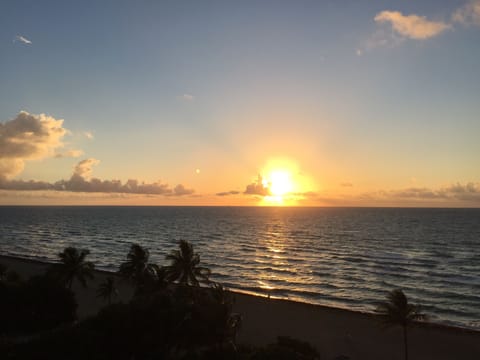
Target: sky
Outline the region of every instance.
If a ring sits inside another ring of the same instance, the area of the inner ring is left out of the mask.
[[[287,1],[152,1],[41,1],[3,0],[0,5],[0,205],[134,205],[363,206],[480,207],[480,0],[370,1],[363,0]]]

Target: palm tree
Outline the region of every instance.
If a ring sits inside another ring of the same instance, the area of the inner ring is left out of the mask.
[[[157,265],[149,263],[149,251],[138,244],[132,244],[127,255],[127,261],[120,265],[119,274],[124,277],[131,280],[135,283],[137,293],[144,287],[145,283],[156,279],[159,272],[159,268]]]
[[[236,350],[236,336],[241,326],[242,318],[240,314],[232,312],[234,302],[234,298],[230,292],[219,283],[213,283],[211,286],[211,293],[213,301],[217,309],[221,310],[221,314],[218,325],[217,331],[218,331],[217,335],[220,335],[218,339],[219,341],[219,345],[226,343],[231,345]]]
[[[199,266],[200,260],[200,256],[194,252],[192,244],[184,240],[180,240],[178,250],[173,250],[170,254],[166,256],[166,259],[170,261],[170,265],[166,269],[166,279],[169,281],[177,281],[183,285],[189,285],[198,286],[200,281],[209,283],[210,270],[208,268]]]
[[[73,282],[76,278],[85,288],[87,284],[87,279],[94,279],[94,263],[85,260],[90,251],[86,249],[80,250],[74,247],[66,247],[64,251],[58,254],[60,260],[60,264],[55,264],[51,270],[67,288],[71,290]]]
[[[118,291],[115,285],[114,278],[110,276],[106,278],[104,282],[99,285],[97,292],[97,297],[103,298],[103,299],[107,301],[109,306],[111,303],[113,298],[118,296]]]
[[[401,289],[396,289],[391,291],[387,295],[387,301],[380,303],[376,310],[377,313],[383,316],[383,321],[386,326],[393,326],[398,325],[402,326],[403,330],[404,346],[405,360],[408,360],[408,350],[407,327],[416,320],[424,320],[427,316],[421,312],[421,309],[419,305],[409,304],[407,298]]]

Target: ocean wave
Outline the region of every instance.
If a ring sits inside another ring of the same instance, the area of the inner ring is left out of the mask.
[[[201,262],[213,270],[213,278],[232,288],[240,288],[265,296],[267,290],[271,296],[370,311],[384,298],[387,291],[398,287],[402,288],[412,301],[423,304],[432,317],[442,322],[478,328],[480,320],[480,267],[480,210],[465,211],[453,209],[269,209],[260,208],[77,207],[0,207],[0,253],[55,262],[58,252],[71,245],[91,250],[90,258],[99,269],[116,270],[127,254],[130,244],[134,242],[149,248],[152,261],[164,266],[166,254],[176,247],[179,239],[190,240],[201,255]],[[265,285],[257,286],[260,280]]]

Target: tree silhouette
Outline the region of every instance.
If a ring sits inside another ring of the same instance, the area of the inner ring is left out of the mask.
[[[233,313],[234,298],[231,292],[226,289],[219,283],[213,283],[211,286],[211,293],[212,299],[215,305],[216,311],[219,316],[217,316],[217,320],[214,326],[212,326],[212,331],[217,333],[217,338],[220,346],[226,344],[230,344],[235,350],[236,346],[236,336],[241,326],[242,318],[239,313]]]
[[[97,297],[101,298],[107,301],[107,302],[109,306],[112,302],[113,298],[118,296],[118,290],[115,285],[114,278],[110,276],[105,279],[105,281],[100,284],[97,291]]]
[[[170,265],[166,267],[166,279],[173,282],[176,281],[183,285],[189,285],[198,286],[200,281],[208,283],[209,282],[210,270],[205,267],[199,266],[200,260],[200,256],[194,252],[192,244],[189,242],[184,240],[180,240],[178,250],[174,250],[166,256],[166,259],[170,261]]]
[[[71,289],[74,281],[76,278],[85,288],[87,285],[87,279],[94,279],[94,265],[91,261],[86,261],[86,257],[90,253],[88,249],[80,250],[74,247],[66,247],[63,252],[59,253],[60,263],[54,265],[49,271],[55,276],[69,289]]]
[[[127,255],[127,261],[121,264],[120,267],[119,272],[121,276],[130,280],[135,284],[137,294],[140,292],[149,284],[156,281],[158,276],[160,273],[160,267],[154,264],[149,263],[149,251],[138,244],[132,244]]]
[[[409,303],[407,298],[401,289],[397,289],[390,291],[387,295],[387,301],[380,303],[376,310],[377,313],[383,316],[383,321],[386,326],[391,326],[400,325],[403,329],[404,346],[405,360],[408,360],[408,348],[407,327],[413,322],[417,320],[422,320],[426,318],[426,315],[421,312],[420,306],[411,304]]]

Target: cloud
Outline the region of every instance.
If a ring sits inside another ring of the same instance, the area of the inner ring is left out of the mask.
[[[440,21],[429,21],[426,17],[413,14],[411,15],[404,15],[398,11],[382,11],[375,16],[374,20],[378,23],[390,23],[394,31],[403,36],[413,39],[419,40],[431,38],[438,35],[444,31],[451,28],[451,25]]]
[[[271,196],[271,192],[269,188],[265,183],[261,175],[258,175],[258,177],[256,181],[246,186],[246,188],[244,192],[244,194],[250,195]]]
[[[317,192],[313,191],[308,191],[304,192],[297,192],[289,193],[288,195],[295,197],[299,197],[305,199],[312,199],[318,197],[319,195]]]
[[[356,49],[356,56],[363,56],[367,52],[373,49],[383,47],[388,47],[392,48],[397,46],[405,41],[405,37],[402,36],[395,32],[387,31],[382,28],[378,28],[360,47]]]
[[[0,179],[12,177],[22,172],[24,168],[24,161],[20,159],[4,159],[0,158]]]
[[[92,178],[92,167],[99,164],[99,160],[92,158],[88,158],[77,163],[70,180],[62,180],[52,183],[30,180],[31,181],[15,180],[9,180],[5,178],[0,178],[0,189],[7,190],[47,190],[69,192],[103,193],[136,194],[178,196],[192,195],[195,190],[186,188],[183,184],[176,185],[173,189],[168,186],[170,185],[159,182],[149,183],[140,183],[138,180],[130,179],[124,183],[119,180],[103,180],[96,178]]]
[[[18,174],[24,169],[24,162],[28,160],[41,159],[55,156],[55,150],[64,146],[62,139],[68,131],[63,126],[63,120],[54,118],[44,114],[34,115],[22,110],[15,118],[0,124],[0,177],[9,178]]]
[[[83,155],[85,153],[81,150],[68,150],[68,151],[55,154],[55,158],[77,158]]]
[[[47,182],[37,181],[32,180],[28,181],[18,180],[8,180],[4,178],[0,178],[0,189],[5,190],[17,190],[21,191],[32,190],[54,190],[54,185]]]
[[[380,191],[376,193],[364,194],[372,198],[385,198],[396,199],[419,200],[451,200],[453,201],[480,202],[480,183],[469,182],[464,184],[458,183],[434,189],[423,187],[412,187],[404,189],[387,191]]]
[[[217,196],[225,196],[236,195],[241,194],[239,193],[241,192],[237,191],[232,190],[232,191],[221,192],[214,194]]]
[[[186,93],[182,95],[179,98],[186,101],[193,101],[195,98],[196,97],[190,94]]]
[[[184,185],[180,184],[178,184],[173,190],[171,195],[177,196],[190,195],[194,193],[194,190],[192,189],[187,189]]]
[[[480,26],[480,0],[469,0],[466,4],[455,11],[452,16],[452,21],[466,25],[473,25]]]
[[[94,139],[94,136],[92,132],[90,131],[84,131],[83,134],[87,139],[92,140]]]
[[[18,35],[14,38],[14,42],[20,42],[28,45],[32,44],[32,41],[31,41],[23,36],[19,35]]]
[[[353,183],[349,182],[343,182],[339,184],[341,185],[339,186],[346,187],[353,187]]]
[[[98,160],[93,158],[89,158],[79,162],[75,167],[73,176],[78,176],[84,178],[90,178],[92,174],[92,166],[97,165],[101,162]]]
[[[335,206],[439,206],[443,207],[448,206],[480,207],[480,182],[468,182],[466,183],[455,183],[448,185],[436,187],[412,187],[388,190],[380,190],[354,194],[346,194],[330,193],[326,191],[320,192],[311,192],[294,194],[301,196],[299,201],[307,204]]]

